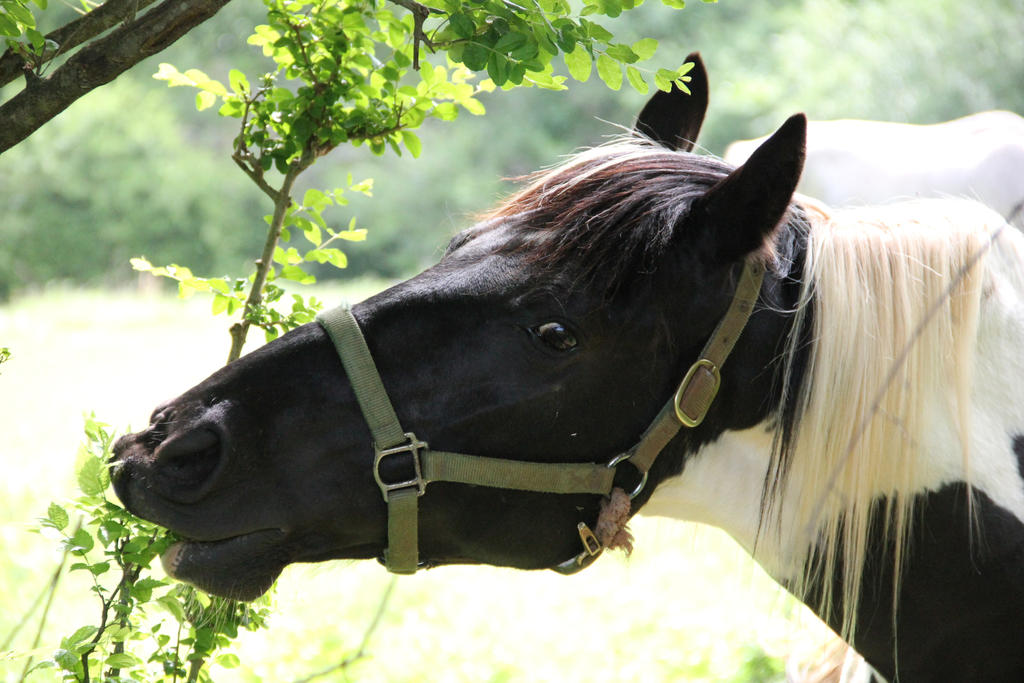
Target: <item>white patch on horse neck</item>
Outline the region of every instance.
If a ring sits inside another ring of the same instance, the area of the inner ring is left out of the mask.
[[[923,435],[924,449],[927,454],[926,467],[921,469],[915,482],[914,492],[936,491],[948,484],[965,481],[1024,523],[1024,488],[1017,457],[1013,449],[1014,437],[1024,434],[1024,235],[1007,226],[995,241],[988,256],[973,359],[969,424],[969,464],[965,472],[959,434],[944,396],[932,396],[928,411],[931,428]]]
[[[1007,228],[1001,234],[988,259],[988,270],[980,312],[972,393],[970,481],[974,487],[986,493],[994,502],[1012,513],[1024,524],[1024,483],[1013,447],[1014,437],[1024,434],[1024,264],[1024,236],[1018,231]]]
[[[725,433],[688,460],[682,473],[661,483],[639,514],[666,517],[709,524],[723,529],[739,543],[777,580],[794,577],[803,564],[786,558],[774,534],[763,534],[759,537],[761,495],[770,460],[772,433],[765,424],[747,430]]]

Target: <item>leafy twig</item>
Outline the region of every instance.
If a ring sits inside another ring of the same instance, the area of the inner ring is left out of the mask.
[[[413,0],[391,0],[396,4],[408,10],[413,14],[414,22],[413,47],[413,69],[419,70],[420,66],[419,56],[420,43],[426,45],[429,49],[434,50],[435,46],[427,36],[423,30],[424,21],[428,18],[431,13],[445,14],[442,10],[429,7]]]
[[[156,0],[107,0],[107,1],[61,27],[47,34],[44,39],[56,48],[50,47],[34,58],[33,68],[38,71],[44,65],[59,56],[66,53],[120,23],[134,18],[137,12],[151,4]],[[8,49],[0,58],[0,86],[10,83],[23,73],[26,66],[25,57],[12,49]]]
[[[308,167],[315,159],[313,154],[307,151],[303,156],[292,162],[283,180],[275,201],[275,208],[261,258],[256,262],[257,268],[244,309],[243,320],[229,328],[232,342],[227,362],[232,362],[240,357],[251,323],[250,318],[257,309],[263,298],[263,292],[273,260],[274,251],[279,241],[287,210],[291,204],[291,190],[298,175]]]
[[[167,47],[194,27],[215,14],[228,0],[201,0],[186,3],[175,0],[166,0],[126,27],[122,25],[81,49],[47,78],[39,81],[33,88],[23,90],[0,106],[0,120],[5,121],[0,131],[0,153],[17,144],[89,91],[109,82],[135,64]]]

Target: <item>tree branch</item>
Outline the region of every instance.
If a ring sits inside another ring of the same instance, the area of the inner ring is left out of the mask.
[[[140,17],[117,28],[83,48],[71,57],[48,78],[36,81],[0,107],[0,120],[5,124],[0,130],[0,154],[20,142],[87,92],[113,80],[122,73],[144,59],[163,50],[193,28],[212,16],[230,0],[165,0],[161,4]]]
[[[300,158],[292,162],[283,180],[275,201],[275,208],[261,258],[256,262],[257,268],[243,312],[243,320],[231,326],[230,331],[232,342],[227,363],[229,364],[239,358],[251,325],[249,316],[263,302],[263,290],[266,283],[269,271],[273,263],[273,255],[281,234],[286,212],[292,202],[291,191],[297,177],[315,161],[315,156],[307,150]]]
[[[419,57],[419,51],[421,42],[433,51],[434,46],[423,30],[423,26],[424,22],[430,13],[443,13],[443,10],[436,9],[425,5],[415,0],[390,0],[394,3],[409,10],[413,15],[414,20],[413,51],[413,68],[418,71],[420,66]]]
[[[4,86],[14,80],[32,66],[38,67],[71,50],[121,22],[134,18],[137,12],[152,4],[156,0],[107,0],[104,4],[57,29],[46,35],[45,39],[58,44],[56,50],[45,52],[36,64],[28,66],[21,55],[9,49],[0,56],[0,86]]]

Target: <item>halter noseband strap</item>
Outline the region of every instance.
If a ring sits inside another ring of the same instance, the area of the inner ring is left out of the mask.
[[[665,405],[634,446],[605,464],[589,463],[533,463],[434,450],[401,427],[360,329],[349,308],[342,306],[316,316],[336,347],[374,441],[373,473],[389,509],[385,566],[393,573],[414,573],[418,566],[418,499],[431,481],[445,481],[489,487],[548,493],[587,493],[607,496],[612,490],[616,465],[628,460],[643,476],[630,497],[636,497],[644,487],[652,462],[683,426],[694,427],[700,424],[712,403],[720,383],[720,370],[749,318],[758,297],[764,273],[764,265],[748,259],[728,310],[669,402]],[[578,528],[584,551],[554,568],[562,573],[574,573],[593,562],[603,548],[584,522]],[[379,467],[384,459],[402,456],[410,457],[414,477],[403,481],[384,481]]]

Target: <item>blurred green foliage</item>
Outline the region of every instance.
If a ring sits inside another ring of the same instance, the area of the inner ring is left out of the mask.
[[[4,207],[0,256],[0,290],[58,280],[97,283],[123,282],[132,274],[126,267],[129,258],[141,252],[153,258],[187,262],[207,271],[243,270],[245,254],[258,253],[263,240],[262,195],[245,177],[231,169],[227,151],[196,142],[188,124],[176,115],[160,85],[121,78],[4,155],[0,161],[0,202]]]
[[[134,277],[127,259],[141,253],[156,263],[185,263],[204,273],[236,272],[258,247],[264,232],[258,192],[230,162],[231,140],[237,131],[230,121],[195,113],[193,98],[151,82],[159,61],[198,66],[212,77],[227,81],[228,65],[256,72],[261,59],[259,51],[244,42],[263,13],[259,3],[233,3],[158,58],[145,61],[112,85],[95,91],[0,159],[0,294],[61,279],[81,283],[126,283]],[[725,0],[716,4],[690,3],[683,13],[653,2],[615,19],[616,39],[628,44],[646,35],[659,39],[662,57],[700,49],[711,75],[711,106],[701,145],[719,155],[731,140],[766,134],[796,110],[818,119],[849,117],[930,123],[996,107],[1024,112],[1024,13],[1017,0],[880,0],[871,4],[837,0],[781,0],[771,3]],[[349,272],[404,276],[436,260],[448,238],[511,188],[499,179],[527,173],[576,148],[622,130],[606,122],[629,125],[646,97],[628,89],[612,93],[597,77],[564,93],[531,89],[480,98],[489,111],[486,117],[466,117],[444,130],[428,120],[417,134],[432,151],[421,159],[374,157],[339,148],[310,171],[297,188],[342,186],[348,174],[376,179],[373,202],[357,197],[333,219],[343,225],[354,215],[370,231],[366,242],[347,246]]]

